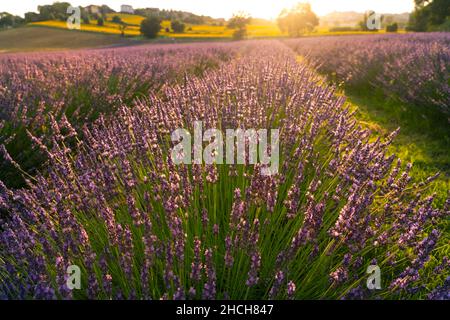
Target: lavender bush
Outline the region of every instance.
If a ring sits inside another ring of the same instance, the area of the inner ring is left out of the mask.
[[[422,107],[433,107],[438,108],[448,115],[450,114],[450,33],[427,33],[425,34],[390,35],[335,37],[321,37],[287,41],[288,45],[298,53],[306,56],[319,67],[320,71],[330,75],[332,79],[343,82],[350,87],[368,86],[380,89],[388,95],[398,98],[407,103]]]
[[[232,46],[220,44],[183,45],[145,46],[115,49],[85,50],[71,52],[0,55],[0,119],[5,122],[0,128],[0,143],[4,143],[9,151],[23,166],[26,171],[32,172],[42,160],[37,158],[31,147],[31,143],[27,130],[38,136],[46,136],[50,114],[60,121],[64,115],[78,131],[84,124],[97,118],[100,113],[111,113],[123,104],[130,105],[135,98],[157,93],[159,89],[170,83],[184,81],[185,74],[200,75],[208,69],[214,68],[230,59],[234,54],[235,50]],[[6,180],[8,185],[21,186],[17,182],[17,172],[8,166],[1,166],[0,178]]]
[[[443,231],[439,228],[449,215],[450,200],[441,208],[436,208],[426,186],[436,177],[412,185],[409,173],[411,166],[388,154],[387,148],[397,132],[382,139],[374,139],[367,130],[361,128],[345,104],[345,98],[336,94],[308,65],[298,62],[294,53],[280,42],[241,42],[240,54],[226,65],[207,72],[201,77],[186,76],[182,83],[164,86],[159,93],[137,98],[130,106],[124,104],[111,115],[102,115],[91,125],[84,125],[80,135],[68,121],[51,120],[51,145],[44,144],[40,138],[33,136],[33,140],[48,159],[47,173],[27,178],[27,189],[12,190],[0,182],[0,207],[10,215],[2,221],[0,237],[0,296],[4,298],[39,299],[297,299],[425,298],[438,299],[448,298],[449,259],[437,262],[433,255]],[[280,128],[280,169],[277,175],[261,176],[262,165],[174,165],[170,159],[171,131],[180,128],[192,129],[195,120],[203,121],[205,128],[257,128]],[[366,290],[366,268],[374,263],[382,270],[382,290]],[[82,272],[81,289],[69,290],[66,285],[68,265],[78,265]]]

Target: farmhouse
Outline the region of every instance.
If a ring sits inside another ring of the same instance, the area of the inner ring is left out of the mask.
[[[134,14],[134,10],[132,6],[128,5],[121,5],[121,13],[123,13]]]
[[[99,14],[100,12],[100,7],[96,5],[90,5],[85,8],[88,13],[93,14]]]

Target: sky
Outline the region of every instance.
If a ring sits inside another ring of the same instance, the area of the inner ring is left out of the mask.
[[[241,11],[249,13],[252,17],[270,19],[276,18],[283,8],[290,7],[300,0],[186,0],[60,0],[66,1],[75,6],[85,6],[91,4],[105,4],[109,6],[114,10],[119,11],[122,4],[126,4],[131,5],[135,8],[153,7],[153,8],[181,10],[211,16],[215,18],[227,18],[231,17],[233,13]],[[334,11],[349,11],[364,12],[368,10],[372,10],[379,13],[398,13],[409,12],[413,10],[414,4],[414,0],[309,0],[315,13],[321,16]],[[0,3],[0,12],[7,12],[23,16],[24,13],[30,11],[37,11],[37,5],[52,4],[55,0],[20,0],[16,1],[2,0]]]

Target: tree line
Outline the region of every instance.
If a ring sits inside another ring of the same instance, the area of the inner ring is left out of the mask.
[[[37,12],[26,12],[24,18],[19,16],[15,16],[6,12],[0,13],[0,26],[9,26],[14,27],[26,23],[53,20],[66,21],[68,16],[67,9],[71,4],[67,2],[56,2],[49,5],[39,5],[37,8]],[[180,23],[189,24],[225,25],[225,19],[215,19],[208,16],[198,15],[188,12],[173,10],[163,10],[156,8],[144,8],[142,9],[136,9],[134,14],[146,17],[157,17],[161,20],[179,21]],[[117,12],[106,5],[99,6],[95,6],[98,10],[91,10],[92,6],[84,7],[80,7],[81,11],[81,18],[85,23],[89,23],[90,20],[107,20],[106,15],[111,13],[115,13]]]
[[[431,31],[450,31],[450,0],[415,0],[415,11],[411,14],[409,23],[408,30],[420,32]]]

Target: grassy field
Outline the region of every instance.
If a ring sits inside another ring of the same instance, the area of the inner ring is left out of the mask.
[[[25,27],[0,31],[0,52],[35,51],[37,50],[42,51],[50,50],[71,49],[85,48],[104,47],[119,45],[129,45],[139,43],[133,39],[117,37],[113,35],[54,29],[56,28]]]
[[[447,120],[440,112],[424,109],[414,108],[389,99],[381,94],[351,90],[346,90],[346,95],[350,103],[358,109],[356,115],[362,125],[370,128],[372,132],[378,135],[384,135],[400,127],[400,132],[391,146],[392,151],[404,161],[413,163],[412,174],[413,179],[417,182],[422,181],[440,171],[440,177],[431,186],[432,192],[437,193],[438,202],[443,204],[447,196],[447,192],[450,188],[450,152],[450,127]]]
[[[199,38],[197,39],[206,38],[227,39],[232,37],[233,31],[225,26],[201,25],[186,24],[186,29],[184,33],[173,33],[170,26],[170,21],[166,20],[162,22],[162,28],[160,33],[160,37],[169,38],[182,39]],[[97,21],[93,20],[88,24],[81,24],[81,31],[85,31],[101,33],[114,34],[119,35],[121,32],[119,24],[112,22],[113,16],[119,16],[123,22],[127,24],[125,35],[131,37],[140,35],[140,24],[145,17],[127,14],[115,14],[108,14],[103,26],[98,26]],[[248,38],[267,38],[282,37],[287,35],[282,33],[276,23],[257,23],[248,25]],[[340,35],[381,33],[385,31],[375,32],[364,32],[360,31],[340,32],[330,32],[325,28],[319,28],[308,36],[327,35]],[[66,22],[53,20],[51,21],[44,21],[33,23],[33,25],[43,26],[63,29],[67,28]]]
[[[412,163],[411,177],[415,183],[420,183],[439,172],[440,176],[423,191],[435,195],[436,205],[443,206],[449,194],[450,186],[450,127],[446,118],[439,112],[425,109],[413,108],[388,98],[382,94],[371,91],[359,91],[347,89],[345,93],[347,100],[356,110],[356,117],[362,126],[369,128],[375,136],[385,136],[399,127],[400,131],[390,147],[390,151],[398,156],[405,163]],[[440,226],[443,231],[443,235],[438,245],[439,249],[435,250],[433,260],[440,260],[449,254],[450,246],[450,220],[448,219]]]

